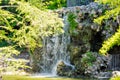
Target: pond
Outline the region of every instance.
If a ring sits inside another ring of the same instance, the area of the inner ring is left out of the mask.
[[[85,79],[80,78],[76,79],[74,78],[70,78],[56,77],[52,78],[52,77],[43,78],[41,77],[37,77],[25,76],[11,75],[5,75],[1,78],[3,78],[3,80],[94,80],[92,79],[87,79],[83,78]],[[93,79],[96,80],[98,79]]]

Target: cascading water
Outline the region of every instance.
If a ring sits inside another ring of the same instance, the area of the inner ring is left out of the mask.
[[[69,63],[70,59],[69,61],[70,57],[69,52],[67,49],[68,46],[70,42],[70,36],[68,32],[68,28],[69,28],[68,24],[66,20],[67,20],[67,19],[66,15],[63,19],[64,19],[64,24],[65,24],[63,28],[64,29],[64,33],[60,35],[56,36],[53,36],[45,38],[43,41],[44,45],[43,43],[43,53],[42,58],[43,58],[41,62],[40,60],[41,64],[40,66],[42,70],[41,69],[41,73],[53,74],[54,76],[56,73],[56,71],[57,63],[62,60],[63,61],[69,64],[70,62]]]

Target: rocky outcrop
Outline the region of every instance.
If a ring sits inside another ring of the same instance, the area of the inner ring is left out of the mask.
[[[85,74],[91,76],[91,77],[100,77],[101,76],[101,77],[110,77],[109,73],[107,73],[107,75],[105,75],[106,74],[105,70],[106,71],[107,68],[108,68],[108,65],[109,64],[112,57],[111,57],[111,55],[108,55],[107,57],[103,56],[97,53],[92,53],[94,57],[96,58],[96,61],[93,62],[92,65],[87,67],[85,70]],[[104,72],[105,72],[105,73]],[[105,75],[105,76],[104,75]]]
[[[64,64],[66,63],[62,61],[60,61],[57,66],[57,70],[55,71],[57,71],[57,75],[62,76],[69,76],[67,77],[73,76],[74,69],[72,65],[68,64]]]
[[[108,66],[109,62],[109,61],[111,58],[111,56],[106,57],[104,56],[99,55],[98,51],[102,45],[103,41],[107,39],[113,35],[116,31],[118,27],[120,19],[117,16],[117,21],[113,20],[113,18],[107,19],[109,20],[104,20],[101,25],[94,23],[94,19],[102,15],[105,11],[105,10],[110,9],[108,6],[104,5],[100,5],[96,3],[91,3],[87,5],[86,5],[71,7],[65,8],[61,10],[58,11],[58,13],[62,16],[60,17],[64,16],[69,15],[70,12],[76,16],[75,21],[76,21],[78,25],[76,26],[74,32],[73,30],[73,34],[70,34],[71,40],[71,42],[68,49],[70,52],[70,58],[71,64],[75,65],[75,70],[78,75],[83,74],[81,75],[86,75],[95,77],[101,74],[105,72]],[[81,59],[84,57],[83,55],[88,52],[92,52],[91,51],[96,53],[93,53],[96,60],[95,62],[92,62],[92,66],[87,66],[85,69],[84,67],[81,63]],[[101,71],[102,73],[100,73]]]
[[[75,1],[71,0],[67,0],[67,5],[68,7],[75,6],[85,5],[89,3],[95,1],[93,0],[73,0]]]

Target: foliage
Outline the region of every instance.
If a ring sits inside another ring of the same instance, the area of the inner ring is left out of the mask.
[[[102,4],[104,4],[108,6],[109,6],[110,10],[108,10],[104,13],[106,14],[104,14],[93,21],[101,25],[103,21],[104,23],[104,20],[109,20],[107,19],[113,18],[114,20],[118,19],[116,18],[120,13],[120,0],[96,0],[96,2],[98,2]],[[111,37],[107,40],[103,42],[102,48],[98,51],[102,54],[105,55],[107,52],[108,51],[115,45],[120,45],[120,26],[118,30],[112,37]]]
[[[99,23],[97,24],[101,24],[103,20],[105,20],[106,18],[106,20],[110,18],[111,17],[115,19],[116,19],[117,16],[120,12],[120,0],[94,0],[99,3],[108,5],[111,9],[106,11],[104,15],[101,16],[94,20],[94,22]]]
[[[109,79],[111,80],[120,80],[120,76],[116,76],[118,77],[113,77]]]
[[[119,47],[120,43],[120,27],[117,32],[111,37],[106,41],[104,41],[104,42],[101,49],[99,51],[101,52],[99,53],[106,54],[106,52],[110,50],[114,45],[118,45]]]
[[[1,47],[0,50],[0,66],[1,64],[0,68],[0,72],[11,71],[15,71],[19,69],[23,69],[23,70],[27,68],[31,68],[27,66],[26,67],[26,62],[23,58],[23,60],[19,59],[14,59],[12,56],[20,54],[20,52],[16,50],[13,46],[9,46],[5,47]]]
[[[68,21],[70,25],[70,30],[69,28],[70,32],[70,33],[74,33],[76,28],[78,25],[78,23],[74,20],[76,19],[76,15],[71,12],[68,14]]]
[[[62,7],[66,7],[66,1],[68,0],[28,0],[28,2],[32,5],[33,5],[40,9],[46,9],[44,8],[51,9],[57,9]]]
[[[28,2],[32,5],[33,5],[38,8],[40,9],[44,9],[45,8],[42,2],[42,0],[30,0],[26,1]]]
[[[41,47],[42,45],[42,40],[45,37],[53,35],[55,36],[60,34],[63,33],[63,28],[62,30],[63,24],[62,19],[58,18],[58,16],[57,14],[52,12],[53,11],[43,11],[34,6],[33,6],[28,3],[24,2],[24,0],[8,0],[9,2],[10,3],[6,3],[5,6],[3,5],[2,1],[4,2],[4,0],[0,0],[0,34],[0,45],[1,43],[4,44],[0,46],[0,54],[2,54],[0,57],[0,60],[3,56],[3,54],[6,55],[6,56],[3,57],[7,59],[10,57],[6,57],[8,55],[12,57],[9,58],[12,58],[14,50],[18,51],[17,48],[22,48],[24,47],[28,49],[30,54],[32,55],[32,53],[36,47]],[[9,53],[8,49],[11,50]],[[8,62],[7,64],[9,65]],[[17,63],[19,63],[18,61]],[[11,66],[13,66],[12,64]]]
[[[50,9],[55,9],[63,7],[66,7],[66,1],[68,0],[47,0],[44,2],[47,8]]]
[[[82,64],[85,68],[92,65],[92,63],[96,60],[95,56],[91,53],[93,52],[86,52],[82,58],[81,57],[81,62]]]

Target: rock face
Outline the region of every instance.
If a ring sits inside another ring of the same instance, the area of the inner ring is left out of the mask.
[[[95,1],[93,0],[67,0],[67,5],[68,7],[75,6],[85,5],[89,3]]]
[[[57,75],[62,76],[68,76],[69,77],[73,75],[74,70],[73,66],[66,64],[62,61],[60,61],[57,66],[57,70],[55,71],[57,71]]]
[[[101,55],[97,53],[93,53],[93,54],[96,59],[97,60],[92,63],[94,64],[90,66],[85,69],[85,74],[88,75],[92,77],[101,77],[99,76],[104,77],[110,77],[112,76],[108,73],[110,72],[105,72],[108,67],[108,65],[112,57],[110,55],[106,57]]]

